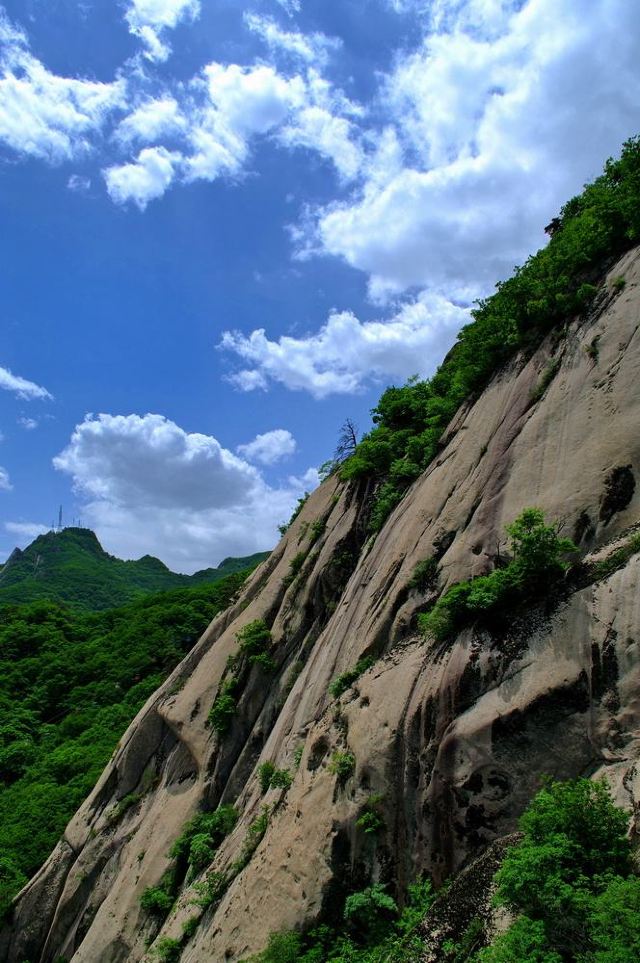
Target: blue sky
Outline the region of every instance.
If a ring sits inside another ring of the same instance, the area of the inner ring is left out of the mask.
[[[317,482],[316,467],[332,454],[340,424],[348,416],[366,430],[370,410],[385,385],[432,372],[467,319],[468,306],[544,242],[543,226],[640,124],[640,12],[626,0],[185,0],[3,0],[0,12],[0,559],[50,525],[58,507],[96,529],[107,550],[127,558],[153,553],[181,572],[217,563],[224,556],[269,548],[299,495]]]

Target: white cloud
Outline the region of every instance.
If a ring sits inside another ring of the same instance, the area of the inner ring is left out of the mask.
[[[91,179],[85,176],[74,174],[68,178],[67,186],[70,191],[85,193],[91,188]]]
[[[174,99],[167,97],[145,102],[120,124],[116,135],[120,142],[151,142],[169,136],[180,149],[172,150],[159,146],[143,150],[136,160],[107,168],[104,173],[110,197],[120,204],[132,199],[142,210],[150,200],[160,197],[174,181],[214,180],[223,176],[239,176],[248,160],[253,142],[258,137],[273,136],[279,143],[292,149],[302,147],[313,150],[332,161],[342,179],[355,177],[362,161],[362,150],[353,137],[353,126],[349,118],[360,114],[360,108],[335,90],[312,68],[303,75],[284,76],[271,65],[258,64],[251,67],[213,62],[207,65],[190,86],[190,98],[181,105]]]
[[[252,136],[266,134],[285,121],[292,109],[304,103],[305,91],[304,83],[300,77],[284,78],[271,66],[261,65],[251,68],[244,68],[236,64],[227,65],[212,63],[205,68],[200,85],[206,92],[207,99],[203,108],[193,114],[189,136],[192,152],[186,163],[186,180],[203,179],[212,180],[223,174],[238,173],[247,158]]]
[[[283,51],[297,59],[310,64],[324,64],[327,60],[330,52],[338,50],[342,45],[341,39],[317,32],[305,34],[299,32],[282,30],[272,18],[250,13],[246,13],[244,17],[245,22],[251,31],[257,34],[273,52]]]
[[[0,491],[11,491],[13,487],[10,480],[8,473],[4,468],[0,466]]]
[[[327,322],[317,333],[299,338],[284,335],[276,341],[268,339],[263,329],[254,330],[249,336],[236,332],[225,332],[220,346],[236,354],[249,366],[229,377],[240,390],[266,389],[271,381],[293,390],[305,390],[317,398],[360,391],[369,383],[387,378],[403,380],[414,374],[429,375],[453,341],[458,330],[468,319],[468,311],[439,296],[424,292],[414,302],[403,305],[395,316],[386,321],[361,321],[348,311],[331,313]]]
[[[266,433],[258,434],[254,440],[246,444],[238,446],[236,450],[243,457],[252,462],[257,462],[264,465],[271,465],[294,454],[297,446],[295,439],[289,431],[284,429],[276,429]]]
[[[153,94],[151,80],[135,57],[123,66],[119,79],[110,84],[53,75],[30,53],[25,36],[0,15],[0,140],[19,152],[57,163],[93,151],[104,134],[114,154],[102,170],[109,195],[118,205],[132,201],[141,209],[164,194],[171,184],[240,176],[249,159],[255,139],[273,136],[283,148],[313,150],[333,163],[341,180],[353,180],[362,166],[363,153],[353,121],[364,112],[321,76],[317,68],[341,42],[319,33],[304,34],[281,29],[273,20],[248,13],[247,24],[261,35],[272,52],[289,53],[299,62],[301,73],[280,72],[273,64],[208,63],[191,82],[165,82],[164,89]],[[159,60],[169,55],[163,32],[200,13],[197,0],[132,0],[126,15],[131,30],[146,43],[148,57]],[[70,191],[89,191],[91,179],[74,173],[67,179]],[[134,147],[140,152],[124,160],[117,154]],[[121,112],[126,115],[113,127]]]
[[[355,199],[332,204],[317,214],[317,229],[310,246],[341,258],[369,275],[372,296],[381,298],[419,285],[460,297],[484,293],[545,240],[541,228],[587,177],[597,174],[607,153],[616,153],[622,141],[640,126],[640,75],[636,53],[640,40],[640,17],[625,0],[531,0],[524,4],[502,3],[495,0],[439,4],[441,33],[429,34],[417,52],[401,56],[385,84],[386,115],[404,152],[403,164],[381,182],[379,162]]]
[[[37,419],[22,416],[17,419],[17,423],[23,428],[28,431],[33,430],[37,428],[39,423]]]
[[[45,534],[50,530],[48,527],[37,523],[25,522],[6,522],[4,527],[6,531],[18,538],[21,546],[27,545],[40,535]]]
[[[35,399],[46,400],[52,400],[52,395],[43,387],[35,383],[14,374],[8,369],[0,367],[0,389],[6,390],[16,393],[18,397],[24,400],[31,400]]]
[[[250,495],[259,479],[257,471],[223,448],[214,438],[200,434],[188,434],[172,422],[159,415],[102,416],[88,417],[74,431],[69,446],[53,460],[55,467],[72,475],[77,489],[88,496],[101,497],[132,507],[169,507],[178,504],[190,509],[218,508],[237,503]]]
[[[146,24],[131,31],[141,40],[145,48],[144,56],[147,60],[157,63],[163,63],[169,59],[172,51],[171,45],[166,41],[161,40],[159,32]]]
[[[131,0],[131,4],[127,12],[126,17],[131,33],[139,37],[146,48],[145,56],[151,61],[162,62],[167,60],[171,51],[170,45],[161,38],[165,32],[175,28],[181,21],[197,19],[200,12],[200,0]]]
[[[134,111],[121,121],[116,131],[116,137],[125,144],[136,141],[143,144],[150,144],[165,136],[178,133],[185,127],[186,120],[182,115],[177,101],[171,96],[147,100]]]
[[[174,179],[176,168],[182,159],[179,153],[169,151],[163,147],[144,148],[134,162],[108,168],[103,173],[111,199],[120,205],[132,200],[142,212],[149,202],[163,195]]]
[[[275,2],[291,16],[300,11],[301,9],[301,0],[275,0]]]
[[[136,557],[147,552],[159,556],[176,570],[189,571],[215,564],[226,555],[242,555],[269,548],[275,543],[278,523],[287,518],[298,497],[311,480],[309,474],[302,479],[291,478],[280,488],[268,487],[257,468],[222,447],[212,436],[187,432],[158,414],[119,416],[101,414],[96,417],[88,416],[76,428],[67,447],[54,460],[54,466],[72,477],[75,490],[84,501],[82,514],[110,550],[122,557]]]
[[[125,105],[126,85],[122,78],[109,84],[84,79],[64,78],[51,73],[30,53],[25,36],[11,25],[0,10],[0,140],[16,152],[54,162],[59,162],[90,150],[92,137],[101,130],[110,114]]]
[[[315,151],[333,162],[340,177],[345,180],[352,180],[358,173],[362,163],[362,150],[352,139],[352,124],[345,118],[334,115],[325,108],[317,106],[309,106],[297,112],[293,121],[281,131],[278,138],[282,144],[292,147],[300,147]]]

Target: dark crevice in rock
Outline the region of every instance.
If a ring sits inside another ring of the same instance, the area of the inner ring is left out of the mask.
[[[616,467],[610,472],[605,480],[605,488],[601,503],[599,518],[605,525],[609,523],[614,515],[624,510],[632,500],[635,490],[636,484],[631,465]]]

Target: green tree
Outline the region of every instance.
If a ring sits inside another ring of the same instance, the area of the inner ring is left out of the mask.
[[[556,963],[632,963],[640,946],[640,882],[633,876],[630,844],[627,834],[628,815],[613,804],[606,783],[580,779],[571,782],[548,782],[535,797],[519,822],[525,838],[509,851],[496,877],[496,901],[521,915],[511,928],[480,956],[481,963]]]

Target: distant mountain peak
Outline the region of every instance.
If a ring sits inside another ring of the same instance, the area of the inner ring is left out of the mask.
[[[71,526],[39,535],[23,550],[15,549],[0,570],[0,603],[23,603],[43,599],[67,603],[90,610],[97,610],[121,605],[143,595],[170,589],[215,582],[224,577],[255,565],[268,556],[268,552],[240,558],[227,557],[220,565],[197,572],[191,576],[173,572],[159,559],[148,554],[136,560],[123,560],[106,553],[94,530]]]

